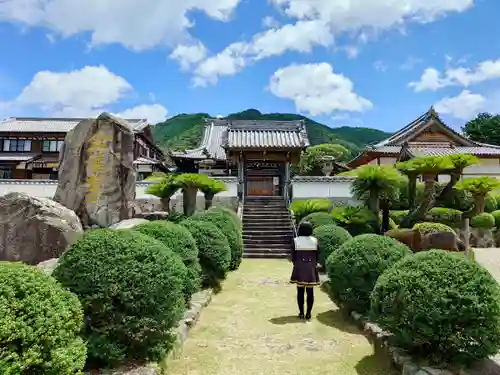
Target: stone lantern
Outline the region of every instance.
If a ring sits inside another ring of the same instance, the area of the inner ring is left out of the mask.
[[[331,156],[326,155],[321,159],[322,161],[323,167],[322,165],[322,170],[325,175],[326,176],[330,176],[331,173],[334,169],[335,158]]]

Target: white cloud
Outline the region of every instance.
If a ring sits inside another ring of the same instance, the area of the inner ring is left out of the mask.
[[[277,70],[270,79],[269,90],[277,97],[294,100],[298,112],[306,112],[313,116],[330,114],[336,111],[357,112],[362,112],[373,107],[372,103],[354,92],[353,84],[348,78],[343,75],[334,73],[332,66],[327,63],[314,64],[292,65]]]
[[[475,116],[487,106],[487,99],[482,95],[473,93],[468,90],[463,90],[460,94],[454,97],[445,97],[435,104],[436,111],[443,114],[448,114],[463,120],[469,120]]]
[[[167,117],[168,113],[167,109],[163,106],[159,104],[143,104],[123,111],[116,114],[118,116],[127,119],[147,119],[149,123],[154,124],[164,121]]]
[[[500,59],[495,60],[487,60],[479,63],[473,68],[455,67],[457,68],[449,68],[442,74],[434,68],[426,68],[418,81],[408,83],[417,92],[428,90],[433,91],[450,86],[457,86],[468,87],[483,82],[496,79],[500,79]]]
[[[32,27],[45,27],[64,37],[69,37],[82,33],[90,33],[92,45],[119,43],[133,50],[140,51],[162,45],[174,45],[180,42],[191,39],[187,31],[193,24],[187,15],[191,11],[201,11],[214,20],[227,21],[241,0],[188,0],[184,1],[170,0],[1,0],[0,5],[0,19],[20,23],[25,26]]]
[[[271,16],[267,16],[263,18],[262,22],[262,26],[266,28],[277,28],[280,26],[280,22],[273,17]]]
[[[180,65],[183,70],[187,70],[195,64],[199,63],[201,61],[205,58],[207,54],[207,50],[205,46],[201,42],[197,42],[197,43],[189,45],[178,45],[170,55],[170,58],[177,61]]]
[[[42,111],[47,115],[58,117],[93,117],[104,111],[109,111],[110,106],[117,104],[129,94],[133,92],[132,85],[122,77],[115,74],[102,66],[86,66],[81,69],[68,72],[61,72],[43,71],[36,73],[30,82],[15,99],[4,105],[9,107],[10,111],[25,112],[31,109],[37,109]],[[117,115],[124,117],[146,118],[153,123],[161,121],[167,116],[167,109],[158,103],[140,105],[123,111]]]
[[[402,70],[406,70],[407,71],[412,70],[419,64],[423,61],[421,58],[418,58],[413,56],[409,56],[400,66],[399,68]]]
[[[384,72],[387,71],[387,66],[382,60],[378,60],[373,63],[373,65],[374,69],[380,72]]]
[[[236,74],[248,65],[259,60],[270,57],[280,55],[287,51],[306,52],[311,52],[314,46],[330,46],[333,42],[333,38],[328,28],[323,22],[315,21],[300,21],[295,24],[289,24],[277,29],[271,29],[255,35],[251,42],[239,42],[231,44],[218,54],[207,59],[202,62],[195,71],[195,76],[193,81],[196,86],[205,86],[209,84],[215,84],[221,76],[230,76]]]
[[[321,19],[328,22],[336,33],[340,32],[361,30],[365,28],[378,30],[382,30],[400,26],[407,22],[416,22],[423,23],[430,22],[451,12],[464,12],[474,5],[474,0],[444,0],[440,1],[434,0],[380,0],[376,1],[370,0],[335,1],[325,0],[305,1],[301,0],[270,0],[281,8],[291,17],[302,19]]]

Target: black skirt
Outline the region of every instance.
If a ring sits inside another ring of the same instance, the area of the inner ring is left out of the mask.
[[[317,268],[317,251],[312,251],[308,250],[306,251],[295,251],[293,264],[293,268],[290,280],[290,282],[298,285],[299,286],[311,287],[316,286],[320,284],[319,276]]]

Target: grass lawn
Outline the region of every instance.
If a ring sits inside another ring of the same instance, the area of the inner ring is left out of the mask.
[[[309,323],[297,320],[296,288],[288,282],[292,264],[283,260],[259,260],[245,259],[238,271],[231,273],[225,283],[222,291],[202,313],[200,321],[191,332],[179,357],[162,364],[163,374],[176,375],[329,375],[395,375],[396,371],[389,367],[387,358],[374,356],[372,346],[349,319],[345,318],[327,296],[316,287],[315,294],[316,300],[313,312],[313,320]]]

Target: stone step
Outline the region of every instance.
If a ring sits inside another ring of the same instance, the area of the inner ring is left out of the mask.
[[[285,229],[293,232],[293,228],[290,222],[274,223],[251,222],[249,223],[245,223],[243,226],[244,230],[257,230],[270,231],[276,229],[282,230]]]
[[[287,212],[266,213],[258,212],[245,212],[247,213],[243,213],[243,218],[271,218],[270,215],[277,218],[281,218],[285,217],[290,218],[290,214]]]
[[[265,241],[267,242],[244,242],[244,248],[247,249],[288,249],[290,246],[290,242],[272,243]]]
[[[244,244],[251,244],[249,243],[258,244],[262,243],[269,244],[285,244],[290,245],[294,235],[278,235],[266,234],[259,236],[247,236],[243,235],[243,240]]]
[[[290,250],[286,248],[245,248],[243,253],[249,254],[268,253],[266,254],[273,253],[284,253],[289,254]]]
[[[243,212],[252,211],[264,211],[262,210],[268,211],[287,212],[289,211],[284,207],[263,206],[255,206],[253,207],[245,207],[243,208]]]
[[[242,258],[252,259],[250,258],[257,259],[286,259],[289,257],[288,253],[244,253]]]
[[[284,214],[279,216],[273,215],[258,215],[246,214],[248,215],[243,215],[242,220],[243,218],[243,222],[250,221],[261,220],[267,222],[275,222],[286,221],[290,221],[291,219],[290,215],[284,215]]]
[[[290,228],[269,228],[269,227],[265,230],[259,230],[251,228],[249,229],[244,228],[243,231],[243,235],[253,235],[258,236],[263,234],[270,235],[293,235],[293,230]]]

